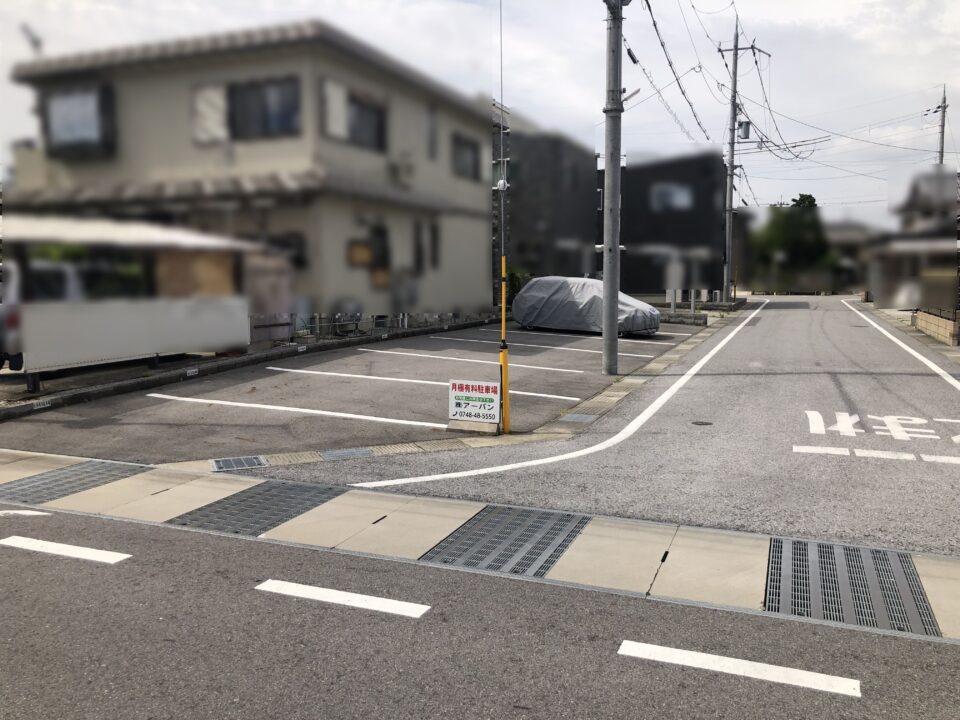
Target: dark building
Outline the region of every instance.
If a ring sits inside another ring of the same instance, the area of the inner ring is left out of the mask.
[[[520,130],[515,126],[511,133],[510,190],[511,266],[531,275],[583,276],[593,274],[595,267],[595,217],[598,199],[595,187],[596,161],[594,153],[560,134]]]
[[[717,290],[722,288],[725,238],[723,209],[725,185],[725,165],[719,153],[710,152],[686,157],[665,159],[624,167],[622,177],[621,244],[626,247],[621,260],[621,290],[629,295],[663,295],[669,289]],[[736,246],[733,255],[737,257]]]

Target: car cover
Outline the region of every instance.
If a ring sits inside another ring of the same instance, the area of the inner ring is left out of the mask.
[[[512,308],[514,320],[523,326],[602,333],[603,281],[595,279],[549,276],[531,279],[516,296]],[[618,327],[620,333],[651,333],[659,330],[659,311],[650,305],[620,292],[619,296]]]

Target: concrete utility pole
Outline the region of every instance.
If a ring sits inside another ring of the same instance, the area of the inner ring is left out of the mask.
[[[606,101],[603,111],[606,116],[605,131],[603,214],[603,305],[602,328],[603,350],[602,359],[604,375],[616,375],[618,371],[618,317],[620,274],[621,137],[621,116],[623,111],[622,64],[622,8],[629,4],[630,0],[604,0],[608,10],[607,33]]]
[[[939,138],[938,161],[939,166],[944,164],[944,147],[945,125],[946,113],[947,107],[945,85],[944,83],[942,99],[940,106],[940,119]]]
[[[737,16],[735,24],[735,30],[732,55],[732,85],[730,101],[730,122],[727,161],[727,179],[725,213],[725,244],[722,299],[724,303],[730,302],[730,288],[733,238],[733,196],[735,168],[734,163],[734,158],[737,123],[737,87],[739,44],[739,20]]]

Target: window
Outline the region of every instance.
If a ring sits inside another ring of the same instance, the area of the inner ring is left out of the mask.
[[[455,134],[453,138],[453,150],[452,157],[454,174],[460,177],[476,180],[480,180],[480,144],[474,141]]]
[[[201,86],[194,90],[193,101],[193,136],[196,143],[203,144],[213,144],[227,141],[229,137],[229,129],[227,125],[227,108],[226,87],[221,85]]]
[[[435,221],[430,224],[430,263],[432,268],[436,269],[440,267],[440,235],[438,223]]]
[[[247,140],[296,136],[300,131],[300,87],[298,78],[277,79],[231,84],[228,90],[230,136],[236,140]]]
[[[693,187],[685,184],[669,182],[658,182],[651,185],[650,190],[650,205],[653,212],[685,211],[692,210],[694,203]]]
[[[43,115],[46,144],[50,157],[102,157],[111,155],[114,149],[114,108],[112,88],[104,87],[87,87],[53,90],[44,96]]]
[[[427,113],[427,154],[429,159],[436,160],[438,153],[438,121],[436,107],[429,107]]]
[[[386,149],[386,112],[384,108],[351,95],[349,99],[348,112],[349,140],[352,144],[383,153]]]

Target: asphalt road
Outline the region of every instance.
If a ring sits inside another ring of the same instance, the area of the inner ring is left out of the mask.
[[[0,536],[20,535],[126,553],[132,556],[114,566],[1,547],[0,716],[7,720],[46,718],[104,719],[423,718],[790,718],[956,718],[960,646],[666,603],[585,590],[83,516],[58,514],[34,518],[0,517]],[[861,698],[617,655],[623,640],[703,652],[860,680]],[[276,579],[430,605],[419,620],[253,590],[266,579]]]
[[[415,423],[447,424],[447,383],[451,379],[495,382],[499,379],[498,334],[493,326],[381,342],[353,348],[303,355],[141,392],[121,395],[32,415],[0,425],[0,447],[135,462],[162,463],[247,455],[319,450],[462,437],[457,433]],[[611,380],[600,373],[601,341],[597,336],[519,332],[511,338],[511,387],[518,392],[511,396],[513,430],[526,433],[557,417],[562,410],[603,390]],[[696,326],[664,326],[658,336],[621,342],[621,371],[632,372],[701,329]],[[335,413],[361,415],[376,419],[348,418]],[[156,398],[156,393],[179,399]]]
[[[960,392],[850,309],[839,297],[777,297],[747,322],[747,314],[761,305],[754,301],[741,317],[632,394],[575,440],[526,446],[393,457],[388,462],[361,460],[257,470],[256,474],[327,483],[348,483],[421,477],[541,459],[590,447],[609,439],[648,408],[689,369],[746,321],[746,325],[633,435],[611,449],[577,458],[494,473],[397,485],[387,490],[667,521],[676,523],[815,538],[960,555],[960,465],[922,460],[921,455],[957,460],[960,454],[960,424],[934,420],[960,420]],[[957,366],[893,328],[894,336],[960,378]],[[794,446],[839,448],[848,455],[828,455],[794,451]],[[836,413],[857,414],[861,420],[842,435]],[[823,419],[822,434],[814,433],[807,410]],[[855,456],[854,451],[897,455],[875,457]],[[891,431],[889,416],[905,418]],[[891,327],[874,315],[869,316],[882,327]]]

